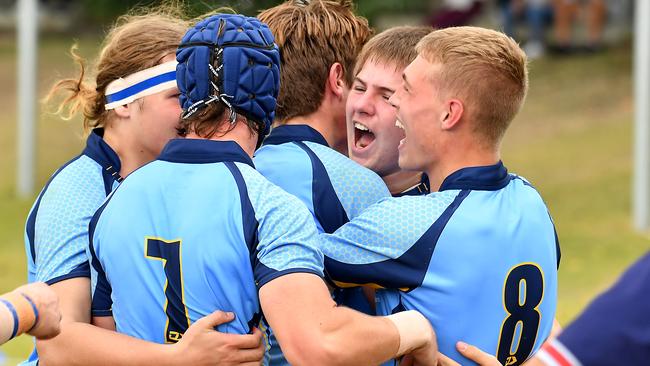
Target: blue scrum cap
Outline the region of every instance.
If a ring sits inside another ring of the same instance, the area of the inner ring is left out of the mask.
[[[230,111],[230,121],[234,124],[236,112],[262,124],[261,137],[267,134],[274,117],[280,79],[280,54],[271,32],[267,25],[257,19],[237,14],[217,14],[201,21],[188,31],[183,38],[176,54],[178,65],[176,70],[178,87],[180,91],[180,101],[183,112],[182,118],[187,118],[202,108],[215,101],[224,103]]]

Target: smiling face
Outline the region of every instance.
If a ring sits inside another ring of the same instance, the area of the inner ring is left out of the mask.
[[[405,130],[405,138],[399,143],[399,165],[401,169],[428,172],[435,164],[438,159],[441,134],[441,128],[440,121],[444,120],[446,111],[443,98],[435,86],[436,75],[440,74],[441,65],[430,63],[419,55],[404,71],[401,85],[391,98],[391,102],[397,109],[398,125]]]
[[[396,70],[396,66],[392,64],[380,63],[368,60],[354,79],[346,104],[346,114],[349,156],[358,163],[374,171],[382,177],[399,171],[398,160],[398,147],[400,140],[404,138],[404,132],[396,126],[396,110],[388,101],[395,91],[401,84],[401,70]]]

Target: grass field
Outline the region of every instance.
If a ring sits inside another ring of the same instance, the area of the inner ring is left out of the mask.
[[[509,131],[503,146],[503,158],[509,169],[531,180],[546,199],[557,226],[562,248],[558,317],[562,323],[568,323],[586,305],[589,299],[609,285],[626,266],[650,247],[647,236],[635,233],[631,228],[630,207],[632,132],[633,111],[630,48],[623,46],[598,55],[551,60],[545,59],[531,63],[531,87],[527,103]],[[21,200],[14,197],[16,147],[15,142],[15,81],[16,67],[14,38],[0,37],[0,118],[0,272],[0,293],[25,282],[26,262],[23,246],[23,225],[33,199]],[[39,189],[57,167],[80,151],[83,140],[80,120],[65,122],[43,113],[38,123],[37,182]],[[73,69],[66,52],[71,40],[44,38],[40,46],[39,73],[41,96],[58,76],[72,75]],[[31,339],[22,337],[0,348],[9,357],[4,363],[13,365],[30,351]],[[81,39],[81,54],[92,54],[96,46],[94,39]]]

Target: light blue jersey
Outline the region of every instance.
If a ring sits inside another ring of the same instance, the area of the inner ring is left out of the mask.
[[[556,308],[557,294],[557,269],[560,253],[553,222],[543,201],[536,190],[522,178],[509,174],[500,161],[497,165],[461,169],[447,177],[438,191],[425,196],[389,198],[371,207],[331,235],[323,234],[320,240],[328,275],[341,285],[360,284],[374,284],[387,289],[377,292],[377,309],[380,316],[403,310],[418,310],[430,320],[436,332],[441,352],[466,365],[471,364],[455,350],[455,341],[463,340],[496,355],[503,364],[519,365],[540,346],[550,333]]]
[[[305,204],[313,215],[320,232],[332,233],[351,218],[358,216],[364,209],[390,195],[386,186],[379,176],[329,147],[322,135],[308,125],[283,125],[274,128],[255,154],[255,164],[259,172],[272,182],[298,198]]]
[[[52,284],[72,278],[90,276],[88,259],[86,253],[88,242],[88,225],[94,213],[121,179],[118,174],[120,167],[120,161],[116,153],[103,141],[101,129],[95,129],[88,138],[86,146],[81,154],[64,165],[55,172],[40,193],[28,216],[25,231],[25,249],[27,254],[28,282],[40,281]],[[35,365],[39,358],[35,349],[24,365]]]
[[[231,311],[237,315],[234,321],[217,327],[222,332],[245,334],[258,324],[261,315],[257,289],[274,279],[293,272],[312,273],[322,277],[322,254],[315,245],[317,230],[307,209],[295,198],[266,180],[254,169],[252,160],[235,142],[185,139],[174,139],[167,144],[159,158],[132,173],[110,197],[93,218],[90,228],[93,278],[93,316],[113,315],[118,331],[145,340],[161,343],[177,342],[191,322],[216,310]]]
[[[298,198],[308,207],[320,232],[331,233],[356,216],[369,206],[390,195],[386,186],[379,176],[329,147],[325,139],[318,131],[307,125],[283,125],[274,128],[255,154],[255,164],[259,172],[272,182]],[[367,313],[374,312],[361,292],[359,288],[338,291],[333,294],[337,304],[348,306]],[[271,336],[271,350],[270,354],[272,366],[284,366],[289,365],[282,355],[275,338]]]

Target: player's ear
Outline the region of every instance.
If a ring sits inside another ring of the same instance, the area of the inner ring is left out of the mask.
[[[463,104],[460,100],[456,99],[451,99],[446,101],[444,105],[445,107],[440,117],[441,129],[446,130],[454,128],[462,118],[464,112],[464,108]]]
[[[129,118],[131,110],[129,105],[128,104],[126,105],[119,106],[113,109],[113,110],[117,115],[118,117],[123,118]]]
[[[340,63],[336,62],[331,65],[328,75],[327,81],[327,85],[333,94],[339,98],[343,98],[345,94],[346,83],[345,78],[345,74],[343,66]]]

